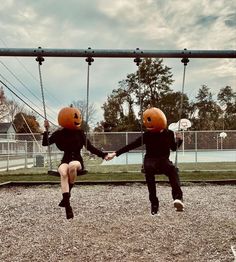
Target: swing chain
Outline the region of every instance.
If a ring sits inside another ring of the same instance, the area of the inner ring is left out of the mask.
[[[181,61],[184,65],[184,66],[188,66],[187,65],[189,61],[189,59],[187,57],[183,57]]]
[[[44,60],[45,59],[41,56],[39,56],[35,59],[38,63],[38,67],[39,73],[40,84],[42,99],[44,112],[44,116],[45,120],[47,120],[46,109],[45,101],[44,92],[42,77],[41,67],[42,63]]]
[[[90,57],[87,57],[85,61],[88,62],[88,66],[89,65],[93,64],[91,63],[95,61],[94,60],[93,58],[89,56]]]
[[[44,58],[41,56],[37,56],[37,58],[35,60],[40,64],[38,65],[42,65],[42,62],[44,62]]]
[[[143,149],[143,115],[142,113],[143,109],[141,93],[141,89],[140,76],[140,69],[139,67],[142,61],[142,60],[138,55],[134,60],[134,61],[138,67],[137,73],[138,81],[139,94],[140,104],[140,113],[141,121],[140,128],[141,136],[142,156],[142,163],[143,161],[143,154],[144,156]],[[136,48],[136,50],[139,50],[139,48]],[[144,170],[143,166],[142,169],[143,170]]]
[[[39,77],[40,83],[41,93],[43,106],[44,114],[44,119],[47,120],[46,106],[44,92],[43,82],[42,78],[42,74],[41,70],[42,62],[45,61],[43,57],[40,55],[39,54],[35,60],[39,63],[38,64]],[[49,129],[50,128],[46,127],[47,137],[48,149],[49,165],[51,171],[52,169],[52,165],[51,152],[51,148],[49,144],[49,136],[48,138]],[[38,48],[41,49],[41,47]]]
[[[179,120],[178,131],[180,131],[180,126],[183,110],[184,95],[185,85],[185,81],[186,67],[189,61],[190,60],[186,57],[183,57],[181,60],[181,62],[184,64],[183,77],[182,83],[181,98],[179,112]],[[175,160],[175,167],[178,168],[177,165],[178,167],[178,145],[176,149]],[[183,49],[186,50],[188,49]]]
[[[94,63],[94,59],[90,56],[89,56],[84,60],[88,63],[87,74],[87,90],[86,107],[86,126],[87,124],[86,131],[86,144],[85,146],[87,150],[87,146],[88,142],[87,140],[88,132],[88,128],[89,112],[89,97],[90,81],[89,83],[90,79],[90,67],[92,63],[93,61]],[[91,48],[92,47],[87,48],[90,50]]]
[[[134,63],[135,62],[138,67],[142,61],[143,60],[139,57],[137,57],[134,59]]]

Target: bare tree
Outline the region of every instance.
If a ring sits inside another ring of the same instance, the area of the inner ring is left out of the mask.
[[[8,119],[10,122],[14,122],[13,121],[15,117],[18,113],[23,112],[24,108],[24,107],[25,106],[21,105],[14,100],[7,100],[6,104],[8,109]]]
[[[95,103],[90,103],[87,109],[87,105],[86,101],[82,100],[78,100],[76,101],[72,101],[72,105],[80,110],[83,117],[83,121],[86,122],[86,120],[88,120],[86,124],[89,126],[90,125],[92,125],[95,120],[96,116],[96,110],[94,104]],[[88,115],[87,117],[87,113],[88,111]]]
[[[3,87],[1,87],[0,90],[0,120],[1,122],[8,117],[8,109],[6,103],[7,102],[5,94]]]
[[[1,87],[0,90],[0,121],[4,121],[5,120],[9,122],[13,122],[16,115],[21,112],[23,111],[24,107],[25,106],[21,105],[14,100],[9,100],[5,95],[5,93],[3,87]]]

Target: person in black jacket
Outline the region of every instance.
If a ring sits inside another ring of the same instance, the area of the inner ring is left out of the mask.
[[[84,146],[92,153],[103,159],[107,157],[107,153],[103,152],[100,150],[94,147],[91,143],[86,137],[83,130],[79,129],[60,128],[50,135],[46,130],[43,134],[43,138],[42,145],[47,146],[55,143],[59,150],[64,151],[64,154],[62,158],[61,163],[58,168],[59,173],[61,178],[61,189],[63,198],[59,204],[60,207],[65,207],[66,215],[67,219],[70,219],[74,217],[72,208],[70,204],[70,198],[71,190],[74,184],[77,174],[77,172],[84,169],[83,159],[81,155],[81,150]],[[47,131],[49,127],[47,119],[44,124]]]
[[[176,151],[178,147],[182,144],[182,137],[180,133],[176,135],[176,140],[175,137],[174,132],[165,128],[157,128],[154,127],[150,128],[134,141],[113,153],[109,154],[108,158],[109,160],[116,156],[118,157],[120,155],[143,145],[145,145],[146,149],[146,153],[144,159],[144,168],[145,176],[149,193],[149,199],[151,203],[151,212],[153,215],[158,213],[159,207],[159,201],[156,195],[156,188],[155,175],[161,173],[166,175],[169,179],[170,184],[172,189],[172,195],[174,202],[174,206],[177,211],[183,211],[184,206],[182,201],[183,199],[183,193],[181,189],[179,177],[177,169],[169,159],[170,154],[170,150]],[[165,127],[166,123],[162,126]]]

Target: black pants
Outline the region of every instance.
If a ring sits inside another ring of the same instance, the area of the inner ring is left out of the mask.
[[[169,179],[170,184],[172,189],[172,196],[174,200],[177,199],[183,200],[183,194],[180,186],[180,182],[178,172],[176,168],[170,160],[165,158],[153,158],[145,157],[144,162],[145,175],[148,189],[149,193],[149,199],[152,204],[154,204],[159,205],[159,201],[156,195],[156,188],[155,175],[158,174],[165,174]]]

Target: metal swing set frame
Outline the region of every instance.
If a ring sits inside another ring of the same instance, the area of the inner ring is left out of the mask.
[[[94,58],[134,58],[134,61],[138,67],[142,61],[142,58],[181,58],[181,62],[184,64],[184,68],[182,85],[182,89],[181,108],[179,114],[179,119],[181,119],[183,103],[183,99],[185,80],[185,75],[186,67],[189,61],[189,58],[203,58],[236,59],[236,50],[186,50],[188,49],[180,50],[142,50],[138,48],[134,49],[91,49],[90,47],[87,49],[54,49],[38,47],[37,49],[31,48],[0,48],[0,56],[15,56],[28,57],[36,57],[36,61],[38,62],[40,83],[43,104],[44,114],[45,121],[47,118],[45,102],[43,87],[42,75],[40,67],[44,61],[44,57],[85,57],[85,61],[88,63],[87,78],[87,104],[86,121],[88,121],[89,88],[89,68],[93,61],[94,63]],[[50,163],[50,169],[47,174],[59,176],[58,172],[52,170],[50,146],[48,146],[49,157]],[[83,170],[79,175],[83,175],[87,173],[87,170]],[[176,153],[175,164],[177,169],[177,151]],[[141,130],[142,133],[142,127]]]

